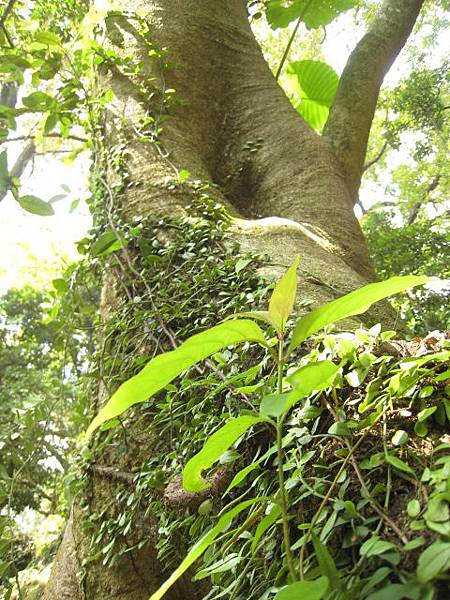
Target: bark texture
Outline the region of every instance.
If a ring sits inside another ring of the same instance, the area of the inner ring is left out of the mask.
[[[156,48],[167,48],[172,68],[162,69],[161,60],[149,57],[148,42],[136,20],[115,14],[107,17],[108,42],[120,56],[132,55],[142,62],[142,71],[129,75],[118,67],[98,69],[99,88],[114,90],[115,98],[106,115],[103,145],[112,147],[119,142],[126,147],[125,158],[128,186],[117,199],[111,191],[107,211],[110,217],[117,213],[130,220],[139,215],[184,214],[193,197],[189,187],[177,181],[178,170],[187,169],[195,179],[210,182],[215,197],[236,217],[228,235],[245,249],[270,256],[264,272],[278,275],[300,253],[299,286],[303,301],[314,306],[358,287],[374,277],[363,236],[353,212],[353,199],[361,173],[368,133],[382,77],[406,39],[421,3],[417,0],[387,1],[386,14],[378,19],[357,53],[352,56],[327,128],[327,139],[316,134],[297,114],[272,75],[251,32],[243,0],[214,1],[206,0],[133,0],[122,5],[124,11],[134,10],[147,20],[151,42]],[[75,576],[83,557],[82,531],[75,521],[68,525],[44,600],[71,598],[75,600],[145,600],[167,575],[157,560],[155,546],[158,525],[146,516],[142,524],[148,533],[150,544],[113,570],[91,564],[82,587]],[[141,457],[152,452],[152,440],[140,439],[137,446],[129,449],[126,457],[108,456],[92,476],[91,507],[100,507],[113,493],[117,481],[98,477],[112,466],[128,473]],[[202,598],[203,590],[185,578],[165,596],[170,600]],[[384,54],[374,81],[368,81],[361,63],[375,51]],[[150,113],[157,123],[164,117],[163,131],[157,143],[150,143],[143,123]],[[114,300],[113,279],[106,277],[103,293],[104,313]],[[355,100],[349,88],[353,86],[360,102],[367,97],[356,115],[347,108]],[[176,90],[175,101],[167,108],[163,100],[169,89]],[[113,191],[116,175],[112,167],[107,176],[109,189]],[[400,14],[408,9],[403,33],[399,33]],[[73,558],[73,531],[81,540]],[[394,38],[380,46],[380,35]]]
[[[351,54],[340,80],[339,85],[324,133],[339,159],[344,177],[350,194],[352,204],[357,203],[370,129],[376,107],[379,91],[384,78],[411,33],[424,0],[385,0],[369,29]]]

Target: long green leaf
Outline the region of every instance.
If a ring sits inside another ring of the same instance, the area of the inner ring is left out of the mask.
[[[190,492],[199,492],[206,489],[210,486],[201,476],[203,471],[213,465],[236,440],[252,426],[256,424],[268,420],[256,415],[243,415],[239,417],[231,419],[221,428],[209,437],[202,449],[188,461],[183,471],[183,487]]]
[[[51,204],[35,196],[31,195],[26,195],[19,198],[19,203],[22,208],[31,213],[41,216],[50,216],[54,215],[54,210]]]
[[[291,394],[290,392],[287,392],[279,394],[271,394],[263,396],[261,400],[260,407],[259,411],[261,416],[266,417],[279,417],[285,412],[285,408],[288,400]]]
[[[294,104],[294,107],[304,120],[314,129],[319,132],[321,132],[328,118],[329,113],[329,109],[326,105],[321,104],[314,100],[307,98],[297,100]]]
[[[371,283],[336,300],[322,306],[299,319],[295,326],[288,352],[292,351],[310,336],[326,326],[342,319],[363,313],[369,309],[372,304],[390,296],[433,280],[425,276],[405,276],[403,277],[393,277],[383,282]]]
[[[365,600],[418,600],[427,596],[422,596],[422,589],[420,585],[415,582],[414,583],[404,584],[394,584],[390,583],[386,586],[370,594]]]
[[[275,600],[321,600],[327,592],[329,586],[328,577],[323,576],[315,580],[309,581],[301,581],[290,584],[278,592],[274,599]]]
[[[341,579],[337,568],[332,557],[325,546],[314,532],[311,533],[311,538],[314,548],[316,557],[318,561],[321,573],[323,573],[328,578],[331,588],[335,591],[341,587]]]
[[[258,468],[261,463],[272,455],[276,453],[276,447],[272,446],[268,451],[256,460],[251,463],[236,473],[222,497],[224,497],[235,487],[245,480],[248,475],[254,470]]]
[[[450,569],[450,542],[436,541],[423,551],[419,558],[417,568],[417,575],[418,579],[422,584],[432,580],[440,574],[446,572]]]
[[[191,549],[178,567],[162,585],[156,592],[152,594],[149,600],[160,600],[168,590],[189,568],[205,551],[214,541],[221,532],[226,529],[233,519],[244,510],[254,504],[268,501],[266,497],[258,497],[243,502],[239,504],[222,516],[214,527],[201,537]]]
[[[0,153],[0,191],[6,191],[7,189],[9,177],[8,164],[7,152],[5,150]]]
[[[300,258],[297,256],[292,265],[285,273],[277,284],[272,293],[269,303],[269,308],[268,313],[277,330],[283,332],[287,321],[293,309],[295,303],[297,287],[297,283],[296,270],[298,266]]]
[[[267,344],[261,328],[251,320],[237,320],[222,323],[190,338],[174,351],[159,355],[152,360],[136,375],[122,384],[94,419],[85,434],[89,438],[96,429],[105,422],[121,414],[133,405],[143,402],[162,389],[176,377],[191,366],[228,346],[248,341],[257,343],[265,347]]]
[[[282,510],[280,505],[275,504],[267,515],[262,519],[258,525],[253,538],[251,548],[252,556],[253,556],[257,547],[258,543],[266,531],[270,528],[272,524],[276,522],[281,514]]]
[[[234,313],[226,318],[225,320],[236,319],[246,319],[259,320],[264,322],[275,328],[275,324],[271,318],[268,311],[246,311],[244,312]]]
[[[113,251],[121,248],[121,241],[117,237],[115,233],[110,228],[102,234],[100,236],[92,245],[90,252],[93,257],[99,256],[106,252],[106,250],[111,250],[111,247],[113,247]],[[108,255],[111,252],[107,252]]]

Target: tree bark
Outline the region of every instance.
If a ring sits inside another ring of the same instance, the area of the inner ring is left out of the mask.
[[[359,169],[347,166],[337,140],[340,127],[347,128],[351,115],[338,119],[347,83],[342,83],[327,129],[327,137],[320,137],[298,115],[275,80],[250,29],[244,0],[215,1],[203,0],[134,0],[122,4],[127,16],[115,12],[107,17],[108,43],[122,57],[130,55],[143,64],[141,70],[130,74],[116,66],[101,65],[97,74],[99,90],[113,89],[115,96],[105,116],[104,135],[96,149],[126,147],[123,159],[128,183],[118,197],[113,188],[118,176],[111,166],[105,176],[108,193],[105,210],[112,225],[117,216],[129,221],[139,215],[185,215],[192,200],[191,189],[176,178],[181,169],[189,171],[192,177],[210,183],[213,195],[236,217],[227,235],[246,249],[269,256],[264,272],[279,275],[300,253],[299,284],[303,300],[315,307],[375,278],[359,223],[353,214],[353,196],[363,168],[365,147],[379,86],[370,87],[359,69],[352,79],[354,87],[361,81],[362,94],[371,93],[369,105],[362,107],[367,132],[357,123],[351,132],[361,136],[357,149]],[[64,597],[82,600],[143,600],[159,586],[165,574],[156,557],[157,525],[150,515],[141,523],[151,543],[112,570],[92,563],[81,586],[75,574],[81,569],[85,547],[80,515],[75,505],[44,599],[59,600]],[[90,474],[90,507],[101,507],[107,497],[113,497],[117,477],[100,477],[98,469]],[[204,590],[185,578],[165,596],[170,600],[201,598]],[[102,309],[106,319],[109,305],[114,302],[114,276],[105,276]],[[137,465],[141,456],[152,452],[152,440],[145,441],[140,448],[129,449],[127,461]],[[396,45],[385,49],[384,72],[406,38],[410,25]],[[156,130],[164,118],[162,134],[151,144],[152,132],[143,124],[151,116]],[[106,470],[113,466],[120,470],[125,459],[110,453]],[[149,57],[149,39],[155,49],[168,48],[164,58]],[[130,8],[144,17],[149,26],[148,35],[142,33],[142,20],[130,14]],[[175,101],[169,104],[165,100],[173,88]],[[405,1],[401,4],[419,6],[421,2]],[[167,60],[174,66],[163,68]],[[413,12],[407,22],[413,24]]]
[[[424,0],[385,0],[369,29],[352,52],[340,80],[336,96],[323,133],[338,156],[353,206],[357,201],[370,130],[376,107],[379,91],[385,76],[410,35]]]

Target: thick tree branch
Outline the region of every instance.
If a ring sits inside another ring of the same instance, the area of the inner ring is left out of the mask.
[[[346,180],[353,202],[357,201],[357,195],[363,171],[368,139],[380,88],[385,75],[404,45],[412,30],[424,0],[385,0],[367,32],[352,52],[342,75],[333,105],[323,134],[329,141],[341,163],[343,174]]]

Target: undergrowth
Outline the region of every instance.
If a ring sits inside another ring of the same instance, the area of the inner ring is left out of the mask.
[[[283,469],[289,498],[289,528],[295,560],[300,560],[306,580],[322,575],[330,557],[344,586],[339,594],[326,597],[379,600],[401,598],[444,600],[447,596],[449,559],[450,439],[446,432],[450,418],[448,343],[442,336],[417,342],[395,342],[395,332],[382,332],[378,326],[349,333],[326,332],[316,336],[294,354],[288,373],[307,363],[324,359],[346,363],[333,388],[311,395],[287,419],[283,439],[285,462]],[[237,349],[226,349],[186,372],[153,401],[133,413],[126,422],[118,421],[108,424],[93,449],[84,448],[82,470],[97,479],[108,478],[117,491],[103,506],[91,506],[88,477],[72,478],[73,494],[80,494],[89,514],[84,525],[90,548],[83,565],[84,576],[94,560],[114,568],[124,555],[156,542],[142,524],[152,514],[158,521],[157,555],[168,572],[178,564],[192,544],[216,522],[216,516],[223,508],[254,497],[275,495],[277,484],[277,457],[270,449],[274,436],[268,427],[246,436],[222,456],[208,493],[190,494],[181,489],[180,474],[187,461],[222,424],[224,418],[257,408],[264,376],[272,377],[267,354],[247,344]],[[120,232],[127,251],[110,252],[111,244],[99,250],[96,258],[115,270],[116,295],[99,348],[94,378],[99,377],[109,394],[143,367],[157,353],[175,348],[194,331],[206,329],[229,314],[260,306],[272,286],[254,275],[261,259],[241,254],[223,240],[227,217],[200,189],[195,218],[139,221]],[[274,504],[256,505],[210,546],[196,565],[195,578],[206,581],[204,600],[219,598],[263,600],[273,598],[287,579],[286,557]],[[245,475],[226,492],[232,478],[245,467]],[[114,474],[106,469],[114,455]],[[324,545],[330,556],[320,553]]]

